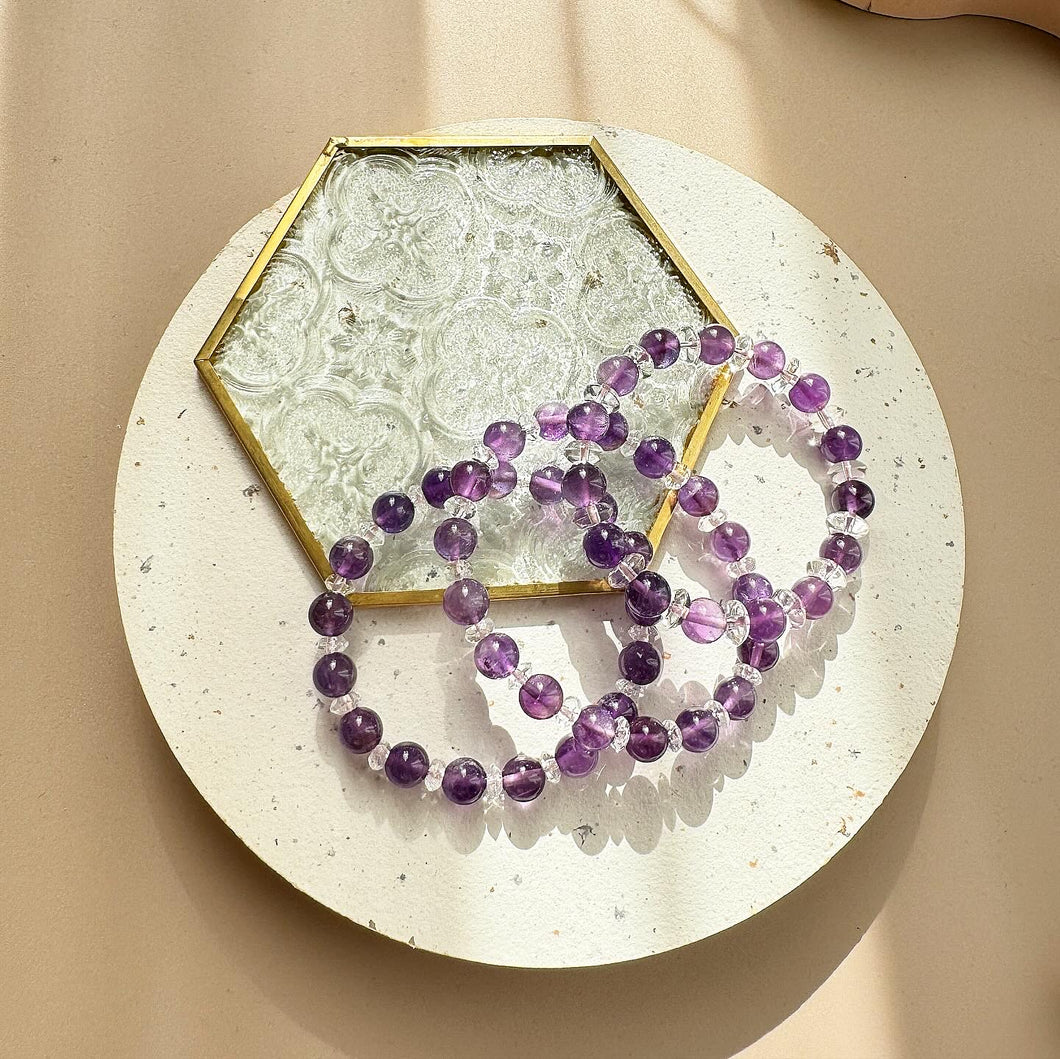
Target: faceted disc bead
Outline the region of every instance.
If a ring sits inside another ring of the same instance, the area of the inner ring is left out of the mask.
[[[858,458],[862,451],[862,439],[857,430],[848,425],[836,425],[825,431],[821,438],[820,445],[821,452],[829,462],[836,463],[852,461]]]
[[[558,743],[554,755],[557,764],[562,774],[569,777],[581,777],[590,773],[596,768],[599,758],[598,752],[594,750],[588,750],[579,745],[572,736],[567,736]]]
[[[711,548],[715,556],[724,563],[739,561],[750,552],[750,534],[741,524],[733,522],[725,522],[711,531],[710,542]]]
[[[699,358],[703,363],[714,366],[725,363],[731,356],[735,348],[735,339],[731,331],[723,325],[717,324],[711,324],[701,330],[699,334],[700,353]]]
[[[780,649],[777,641],[765,642],[758,642],[748,639],[738,646],[737,653],[740,661],[762,672],[772,669],[780,658]]]
[[[732,596],[747,606],[753,601],[770,597],[774,591],[770,581],[762,575],[754,572],[750,572],[739,576],[733,583]]]
[[[491,483],[488,495],[494,499],[500,499],[510,494],[514,489],[518,480],[518,475],[514,465],[501,459],[491,473]]]
[[[618,411],[614,411],[609,414],[609,423],[607,431],[597,442],[601,449],[605,451],[613,451],[619,449],[627,440],[629,433],[629,426],[627,418]]]
[[[628,722],[637,716],[637,708],[632,698],[621,692],[615,691],[603,695],[598,701],[597,705],[608,709],[616,719],[623,716]]]
[[[537,408],[534,415],[541,438],[548,441],[560,440],[567,435],[568,431],[567,423],[568,409],[567,405],[561,402],[556,401],[544,403]]]
[[[317,634],[324,637],[333,637],[341,635],[351,624],[353,608],[348,599],[343,594],[329,591],[318,595],[310,606],[308,616],[310,625]]]
[[[519,648],[511,637],[502,633],[491,633],[479,641],[474,650],[474,659],[477,670],[490,679],[499,679],[510,675],[518,665],[519,657]]]
[[[445,467],[436,467],[427,471],[421,482],[421,491],[428,504],[437,509],[443,509],[446,501],[453,496],[453,492],[450,479],[450,469]]]
[[[564,473],[561,468],[555,465],[550,465],[533,471],[529,484],[529,490],[532,497],[540,504],[547,505],[558,503],[562,500],[562,484]]]
[[[680,340],[674,332],[666,329],[658,329],[645,333],[640,340],[640,346],[647,352],[655,367],[661,369],[669,367],[678,359],[680,352]]]
[[[777,641],[783,634],[788,623],[783,609],[777,602],[769,598],[753,600],[746,604],[749,622],[748,639],[761,643]]]
[[[485,792],[487,784],[486,771],[478,761],[469,757],[460,757],[447,765],[443,774],[441,788],[446,798],[455,804],[462,805],[469,805],[479,801]]]
[[[697,518],[709,515],[717,508],[719,497],[718,489],[714,482],[705,477],[693,474],[678,492],[678,502],[684,512]]]
[[[597,502],[607,493],[607,481],[603,472],[593,464],[579,463],[571,466],[562,478],[561,495],[571,505],[578,508]]]
[[[717,686],[714,698],[733,719],[744,719],[753,712],[756,702],[755,687],[746,679],[735,675]]]
[[[464,578],[451,583],[443,592],[443,610],[454,623],[466,626],[476,624],[484,618],[489,608],[489,596],[484,586],[476,580],[469,578]]]
[[[502,768],[502,784],[505,794],[510,798],[519,802],[528,802],[538,797],[543,789],[546,781],[546,776],[540,761],[522,754],[512,757]]]
[[[336,698],[349,694],[356,680],[356,667],[348,656],[340,652],[324,654],[316,663],[313,670],[313,682],[318,691],[326,697]]]
[[[610,522],[602,522],[586,530],[583,539],[583,550],[590,564],[601,569],[612,569],[625,557],[629,549],[628,537],[620,527]]]
[[[668,747],[669,737],[667,730],[660,721],[651,716],[639,715],[630,724],[630,732],[626,750],[635,759],[642,762],[653,762],[662,757]]]
[[[350,536],[339,539],[330,550],[329,559],[332,570],[339,576],[350,580],[354,580],[366,575],[373,565],[374,555],[370,544],[360,536]]]
[[[872,512],[875,504],[874,494],[868,483],[855,479],[840,482],[831,493],[831,506],[834,511],[845,511],[866,520]]]
[[[620,672],[624,678],[637,685],[647,685],[655,681],[661,672],[662,664],[659,654],[655,647],[649,643],[637,640],[626,645],[619,654],[618,663]]]
[[[497,455],[499,460],[510,461],[520,455],[525,447],[526,433],[523,427],[514,421],[496,421],[487,427],[483,436],[483,444]]]
[[[785,353],[777,343],[770,341],[758,342],[754,347],[747,369],[750,374],[762,380],[768,380],[776,377],[784,368],[786,361]]]
[[[450,562],[468,559],[474,551],[477,544],[477,533],[473,525],[465,519],[453,517],[442,521],[437,527],[434,534],[434,547],[439,556]]]
[[[640,474],[649,479],[661,479],[672,471],[676,462],[676,454],[673,446],[667,439],[660,437],[650,437],[642,440],[638,445],[633,458],[634,465]]]
[[[794,407],[805,413],[815,413],[821,411],[826,407],[831,395],[830,387],[825,377],[810,373],[800,377],[789,391],[789,400]]]
[[[463,461],[455,465],[450,473],[451,482],[454,494],[476,502],[482,500],[489,491],[491,478],[489,468],[481,461],[472,459]]]
[[[524,713],[535,719],[547,719],[558,713],[563,703],[563,690],[559,682],[549,674],[534,674],[529,677],[520,688],[518,696],[520,706]]]
[[[413,742],[404,742],[393,746],[386,758],[384,770],[387,777],[392,783],[401,788],[411,788],[422,782],[429,769],[429,759],[423,747]]]
[[[404,493],[388,492],[378,497],[372,505],[372,521],[387,534],[395,534],[403,532],[411,526],[415,515],[415,509],[411,498]]]
[[[609,411],[600,403],[593,401],[586,401],[571,408],[567,416],[567,427],[572,437],[579,441],[598,442],[606,433],[610,423]]]
[[[572,736],[583,750],[598,751],[610,745],[616,733],[615,717],[607,708],[594,704],[583,709],[572,726]]]
[[[807,618],[817,620],[827,615],[833,605],[834,599],[834,593],[830,585],[821,578],[814,576],[809,576],[799,580],[794,584],[792,589],[802,602]]]
[[[339,733],[342,743],[352,752],[358,754],[367,754],[377,746],[381,740],[383,731],[381,719],[373,710],[358,706],[343,715],[339,724]]]
[[[856,538],[846,534],[834,534],[821,544],[820,557],[833,561],[843,569],[845,573],[851,574],[861,566],[863,555],[861,547]]]
[[[698,709],[689,709],[681,712],[675,720],[681,733],[682,745],[685,749],[693,753],[702,753],[711,749],[717,741],[719,730],[717,718],[709,711]]]
[[[640,625],[651,625],[657,622],[669,606],[672,596],[669,584],[663,576],[654,571],[644,570],[626,587],[625,602],[627,614]]]
[[[726,630],[726,618],[723,610],[719,603],[708,597],[700,597],[689,603],[689,611],[681,625],[681,629],[688,638],[697,643],[706,644],[714,642],[723,636]]]
[[[639,380],[639,369],[631,358],[624,355],[610,357],[600,363],[597,370],[597,381],[602,385],[607,386],[619,396],[627,395],[635,388]]]

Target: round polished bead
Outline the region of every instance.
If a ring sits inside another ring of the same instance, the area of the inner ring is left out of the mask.
[[[780,656],[780,648],[776,641],[760,643],[748,639],[739,645],[737,652],[740,661],[762,672],[769,670],[775,666]]]
[[[358,754],[367,754],[378,745],[382,737],[382,723],[378,715],[372,710],[365,707],[356,706],[341,718],[339,725],[339,733],[342,743],[352,752]]]
[[[717,640],[726,632],[726,617],[721,605],[710,597],[701,597],[691,601],[688,613],[681,625],[681,629],[688,638],[697,643],[708,644]]]
[[[724,522],[712,531],[710,539],[711,548],[715,556],[723,562],[734,562],[746,556],[750,549],[750,534],[741,524],[733,522]]]
[[[815,413],[824,409],[827,405],[831,393],[829,384],[825,378],[817,374],[810,373],[800,377],[789,391],[789,400],[794,407],[805,413]]]
[[[660,437],[647,437],[640,442],[634,454],[633,463],[640,474],[650,479],[661,479],[672,471],[676,462],[676,454],[673,446],[667,439]]]
[[[645,570],[626,586],[625,603],[628,615],[641,625],[651,625],[656,623],[669,606],[672,596],[669,584],[663,576],[654,571]]]
[[[731,331],[723,325],[717,324],[711,324],[701,330],[699,334],[700,352],[699,357],[703,363],[714,366],[722,364],[730,358],[735,348],[735,339]]]
[[[560,440],[568,434],[567,422],[568,408],[565,403],[557,401],[543,403],[537,408],[534,415],[541,438],[548,441]]]
[[[609,412],[609,423],[607,432],[596,442],[603,451],[613,451],[620,448],[627,440],[629,433],[629,426],[627,418],[618,411]]]
[[[834,592],[830,585],[820,577],[810,575],[799,580],[792,586],[793,592],[798,596],[803,605],[807,618],[816,620],[822,618],[830,611],[834,601]]]
[[[732,719],[743,719],[750,715],[755,707],[756,701],[755,687],[746,679],[738,676],[734,676],[718,685],[715,691],[715,699]]]
[[[610,424],[610,417],[608,409],[603,405],[594,401],[585,401],[571,408],[567,416],[567,426],[571,436],[580,441],[598,442],[606,433]]]
[[[749,623],[748,638],[760,643],[777,641],[783,634],[788,623],[782,607],[774,600],[769,598],[759,598],[746,603]]]
[[[548,505],[559,503],[562,499],[562,484],[564,473],[561,468],[555,465],[550,465],[536,470],[530,475],[529,490],[531,495],[539,504]]]
[[[585,750],[598,751],[610,745],[615,735],[615,716],[605,707],[595,704],[582,710],[572,727],[572,735],[576,742]]]
[[[316,663],[313,670],[313,682],[318,691],[326,697],[335,698],[348,694],[354,686],[357,674],[356,667],[348,656],[340,652],[324,654]]]
[[[421,490],[425,499],[430,506],[439,509],[444,508],[445,502],[453,496],[453,491],[450,478],[450,469],[445,467],[436,467],[427,471],[421,482]]]
[[[750,572],[737,577],[733,584],[732,596],[748,606],[752,601],[770,597],[774,590],[769,580],[762,575],[754,572]]]
[[[833,534],[822,543],[819,554],[823,558],[835,562],[846,574],[850,574],[857,570],[862,562],[863,556],[861,547],[856,538],[847,534]]]
[[[546,774],[540,762],[533,758],[521,754],[511,758],[502,768],[502,783],[505,794],[514,801],[523,802],[531,801],[538,797],[543,789],[546,781]]]
[[[875,501],[873,491],[866,482],[856,479],[840,482],[831,493],[831,506],[834,511],[844,511],[865,519],[873,512]]]
[[[321,636],[332,637],[341,635],[350,625],[352,618],[352,607],[348,599],[340,593],[327,591],[317,596],[310,606],[308,615],[310,627]]]
[[[475,625],[485,617],[489,607],[489,598],[487,590],[479,581],[471,578],[463,578],[452,583],[445,590],[443,596],[443,611],[454,623],[465,626]]]
[[[510,461],[519,456],[524,450],[526,439],[525,429],[519,424],[513,421],[502,420],[491,423],[484,432],[483,439],[483,444],[497,455],[499,460]]]
[[[564,697],[563,690],[559,682],[549,674],[534,674],[529,677],[520,688],[518,697],[520,706],[524,713],[535,719],[548,719],[560,711]]]
[[[429,769],[428,755],[422,746],[413,742],[402,742],[392,747],[386,759],[384,770],[387,777],[392,783],[401,788],[411,788],[422,782]]]
[[[614,523],[606,522],[590,527],[585,533],[583,539],[583,549],[588,560],[593,566],[604,569],[612,569],[626,556],[628,549],[628,541],[625,532]]]
[[[603,695],[598,701],[597,705],[608,709],[616,719],[623,716],[628,722],[637,716],[637,708],[632,698],[621,692],[615,691]]]
[[[638,640],[626,645],[619,654],[618,663],[622,676],[634,684],[643,686],[651,683],[657,679],[661,671],[662,665],[658,652],[652,644]]]
[[[499,679],[510,675],[516,669],[519,659],[519,648],[511,637],[503,633],[491,633],[478,642],[474,650],[474,659],[476,667],[483,675],[490,679]]]
[[[597,370],[597,379],[600,384],[607,386],[619,396],[627,395],[635,388],[639,380],[639,370],[633,360],[629,356],[621,355],[608,358],[600,363]]]
[[[565,501],[578,508],[600,501],[607,492],[607,481],[603,472],[597,467],[588,463],[580,463],[572,465],[563,476],[560,493]]]
[[[710,515],[717,507],[719,499],[718,489],[714,482],[708,478],[693,474],[678,492],[678,502],[684,512],[696,518]]]
[[[471,523],[461,518],[450,518],[441,522],[437,527],[434,534],[434,546],[438,555],[450,562],[468,559],[474,551],[477,544],[477,532]]]
[[[471,459],[459,462],[453,468],[450,476],[453,490],[456,495],[464,497],[469,500],[478,501],[484,498],[490,489],[490,471],[486,464],[478,460]]]
[[[454,760],[446,766],[442,779],[442,791],[448,800],[459,805],[468,805],[477,802],[485,792],[487,784],[486,771],[478,761],[469,757],[462,757]]]
[[[639,344],[648,354],[656,368],[666,368],[675,363],[680,354],[680,340],[674,332],[666,329],[657,329],[644,334],[640,340]]]
[[[855,460],[860,456],[863,447],[861,437],[856,429],[848,425],[836,425],[827,429],[821,438],[820,445],[821,452],[830,463],[837,463]]]
[[[585,749],[577,743],[573,736],[567,736],[558,743],[554,755],[556,761],[562,774],[571,777],[582,777],[592,772],[596,768],[599,758],[598,751]]]
[[[629,739],[625,750],[635,759],[642,762],[652,762],[661,758],[668,748],[670,734],[660,721],[648,715],[638,715],[630,724]]]
[[[410,527],[415,517],[415,508],[410,497],[403,493],[389,492],[381,495],[374,501],[372,509],[372,521],[387,534],[401,533]]]
[[[371,569],[374,559],[372,547],[365,539],[359,536],[350,536],[339,539],[332,547],[329,554],[329,560],[333,571],[341,577],[352,580],[362,577]]]
[[[696,708],[682,711],[675,719],[681,734],[682,746],[691,753],[702,753],[711,749],[717,741],[719,730],[717,718],[709,711]]]
[[[751,375],[763,380],[773,379],[784,369],[786,359],[784,351],[777,343],[770,341],[758,342],[754,347],[747,369]]]
[[[653,546],[645,534],[639,531],[628,531],[626,534],[627,546],[627,556],[632,555],[641,555],[645,561],[645,565],[652,560],[654,552]]]
[[[500,499],[510,494],[516,486],[518,479],[517,471],[511,463],[501,460],[491,473],[491,480],[489,496],[494,499]]]

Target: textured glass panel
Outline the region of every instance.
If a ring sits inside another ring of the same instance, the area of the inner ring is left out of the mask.
[[[578,402],[598,363],[655,327],[702,326],[705,310],[587,147],[340,149],[218,347],[214,367],[324,549],[368,518],[373,497],[391,488],[414,490],[426,469],[470,456],[492,418],[512,418],[528,424],[537,405],[550,398]],[[535,440],[517,462],[521,482],[507,499],[483,504],[480,546],[473,558],[476,575],[493,584],[555,583],[597,576],[580,555],[580,532],[534,504],[525,488],[531,469],[552,461],[566,467],[560,444]],[[711,376],[683,361],[645,381],[623,408],[633,432],[667,435],[679,451],[704,402]],[[364,587],[378,591],[444,587],[445,574],[424,526],[418,525],[388,545]],[[628,461],[614,452],[601,458],[625,526],[647,530],[659,508],[662,491],[634,474]]]

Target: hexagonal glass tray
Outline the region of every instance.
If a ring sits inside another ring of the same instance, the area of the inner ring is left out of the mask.
[[[621,351],[649,329],[723,321],[722,313],[595,139],[526,142],[402,138],[385,140],[330,140],[195,361],[316,568],[325,577],[330,544],[368,520],[373,497],[389,489],[415,490],[425,470],[470,456],[489,421],[502,417],[532,423],[533,410],[547,398],[577,403],[600,360]],[[606,583],[588,579],[578,531],[532,501],[524,485],[531,468],[563,460],[563,444],[532,440],[517,463],[521,482],[507,498],[483,504],[474,570],[500,597],[606,590]],[[728,378],[684,363],[644,381],[624,407],[632,432],[664,434],[693,461]],[[432,550],[432,531],[417,527],[387,542],[356,603],[424,603],[438,598],[448,579],[444,562]],[[644,530],[657,544],[672,508],[661,489],[637,476],[629,462],[614,452],[601,459],[625,526]]]

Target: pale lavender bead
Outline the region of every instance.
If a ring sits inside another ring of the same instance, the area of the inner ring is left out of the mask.
[[[510,494],[516,486],[518,479],[517,471],[512,464],[501,459],[491,473],[491,483],[488,495],[494,499],[500,499]]]
[[[549,674],[533,674],[521,686],[518,697],[521,709],[529,716],[536,719],[547,719],[559,712],[563,701],[563,690],[559,682]]]
[[[834,593],[831,587],[821,578],[814,576],[809,576],[799,580],[793,585],[792,590],[801,600],[807,617],[811,619],[820,619],[828,613],[833,605],[834,599]]]
[[[471,459],[459,462],[453,467],[450,475],[452,487],[455,494],[473,501],[478,501],[483,499],[489,491],[491,478],[490,471],[486,464],[478,460]]]
[[[600,384],[607,386],[619,396],[623,396],[631,392],[637,385],[639,378],[639,369],[631,358],[623,355],[608,358],[600,363],[597,370],[597,379]]]
[[[666,329],[658,329],[646,333],[642,337],[639,344],[647,352],[656,368],[666,368],[670,366],[677,360],[680,353],[680,340],[674,332]]]
[[[753,712],[756,702],[755,687],[743,677],[735,676],[718,685],[715,691],[714,698],[733,719],[744,719]]]
[[[783,635],[787,622],[783,609],[777,602],[769,598],[753,600],[746,604],[749,620],[749,639],[761,643],[776,641]]]
[[[642,440],[637,447],[633,459],[634,465],[640,474],[650,479],[661,479],[672,471],[676,462],[676,454],[673,446],[667,439],[660,437],[650,437]]]
[[[573,778],[588,775],[596,768],[599,758],[598,752],[594,750],[587,750],[578,745],[573,736],[567,736],[558,743],[554,755],[557,764],[562,774]]]
[[[750,374],[760,379],[767,380],[776,377],[784,369],[786,358],[783,350],[777,343],[770,341],[764,341],[755,344],[747,369]]]
[[[731,331],[723,325],[717,324],[711,324],[701,330],[699,335],[700,349],[700,360],[709,365],[721,365],[730,358],[735,348],[735,339]]]
[[[597,442],[601,449],[605,451],[613,451],[619,449],[625,442],[629,434],[629,426],[627,418],[618,411],[609,413],[609,423],[607,431]]]
[[[725,615],[719,603],[708,597],[700,597],[689,603],[689,611],[681,625],[681,629],[687,637],[695,642],[705,644],[714,642],[724,635],[726,628],[726,620]]]
[[[579,508],[600,501],[607,492],[607,481],[603,472],[596,466],[586,463],[579,463],[570,467],[563,477],[561,487],[562,498],[575,507]]]
[[[526,433],[523,427],[514,421],[495,421],[486,428],[483,437],[483,444],[495,453],[500,460],[510,461],[520,455],[525,447]]]
[[[767,578],[760,574],[752,572],[738,576],[734,583],[732,592],[733,598],[747,605],[753,601],[770,597],[773,591],[773,587]]]
[[[702,753],[710,750],[718,739],[719,729],[717,718],[709,711],[698,709],[690,709],[681,712],[675,720],[682,736],[682,747],[693,753]]]
[[[678,503],[685,512],[696,518],[703,517],[712,513],[717,507],[719,496],[717,487],[713,481],[708,478],[698,475],[692,475],[678,492]]]
[[[534,414],[541,438],[545,440],[553,441],[561,439],[567,435],[568,431],[567,422],[568,408],[565,403],[557,401],[543,403],[537,408]]]
[[[747,530],[741,524],[733,522],[725,522],[712,531],[710,537],[711,548],[716,557],[725,563],[734,562],[746,556],[750,549],[750,536]]]
[[[474,651],[474,659],[476,667],[483,675],[490,679],[498,679],[510,675],[518,665],[519,657],[519,648],[511,637],[503,633],[491,633],[478,642]]]
[[[561,468],[555,465],[550,465],[534,471],[531,476],[529,486],[529,491],[532,497],[540,504],[547,505],[559,503],[562,499],[562,484],[564,473]]]
[[[572,735],[579,746],[586,750],[597,751],[609,746],[615,736],[616,727],[614,715],[605,707],[594,704],[583,709],[572,726]]]
[[[543,768],[538,760],[520,754],[506,762],[502,770],[502,784],[506,795],[514,801],[527,802],[539,797],[545,785],[546,776]]]
[[[794,407],[806,413],[815,413],[823,410],[826,406],[830,397],[830,386],[825,378],[817,374],[809,373],[799,378],[789,391],[789,400]]]
[[[600,403],[593,401],[585,401],[575,406],[567,414],[567,426],[571,436],[580,441],[598,442],[607,433],[610,423],[609,411]]]
[[[489,607],[489,598],[487,590],[479,581],[469,578],[464,578],[454,582],[445,589],[443,596],[443,611],[454,623],[465,626],[477,624],[485,617]]]
[[[477,544],[477,533],[473,525],[463,518],[449,518],[440,523],[434,533],[434,547],[439,556],[448,561],[467,560],[474,551]]]

